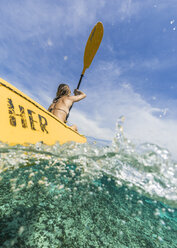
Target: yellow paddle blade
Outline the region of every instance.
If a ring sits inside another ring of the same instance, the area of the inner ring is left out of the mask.
[[[82,73],[84,75],[86,69],[89,68],[90,65],[99,47],[103,37],[104,27],[103,29],[103,24],[100,22],[98,22],[94,27],[91,32],[86,45],[84,55],[84,67]]]

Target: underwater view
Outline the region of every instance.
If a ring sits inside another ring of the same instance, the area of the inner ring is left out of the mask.
[[[39,143],[35,145],[23,146],[19,145],[11,147],[5,144],[0,144],[1,159],[0,164],[0,247],[27,248],[89,247],[146,248],[177,248],[177,162],[173,160],[168,150],[151,143],[136,145],[125,137],[122,130],[122,125],[118,123],[114,140],[110,142],[97,142],[90,138],[86,144],[78,144],[74,143],[49,146]]]

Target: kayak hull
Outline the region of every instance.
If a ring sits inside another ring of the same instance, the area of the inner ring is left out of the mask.
[[[1,118],[0,123],[0,141],[12,145],[20,144],[24,145],[29,144],[34,144],[38,142],[42,142],[48,145],[52,145],[58,142],[61,144],[72,141],[80,143],[86,143],[86,137],[73,130],[68,126],[39,104],[26,95],[10,84],[4,80],[0,78],[0,114]]]

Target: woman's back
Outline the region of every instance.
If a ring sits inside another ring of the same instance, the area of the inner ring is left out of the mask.
[[[57,95],[57,96],[53,101],[48,110],[60,119],[61,121],[66,122],[67,119],[69,115],[69,112],[74,102],[77,102],[86,97],[86,94],[76,89],[73,96],[70,95],[71,93],[69,86],[64,84],[59,85]]]

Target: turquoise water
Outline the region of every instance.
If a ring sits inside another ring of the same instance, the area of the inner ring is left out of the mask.
[[[173,160],[169,152],[165,149],[153,144],[147,144],[136,145],[124,137],[120,124],[118,123],[114,140],[110,143],[96,143],[91,140],[86,145],[72,143],[61,146],[57,143],[53,146],[47,146],[39,143],[28,147],[19,146],[11,147],[5,144],[0,143],[0,247],[29,248],[56,248],[61,247],[67,248],[91,247],[138,248],[148,247],[173,248],[177,247],[177,162]]]

